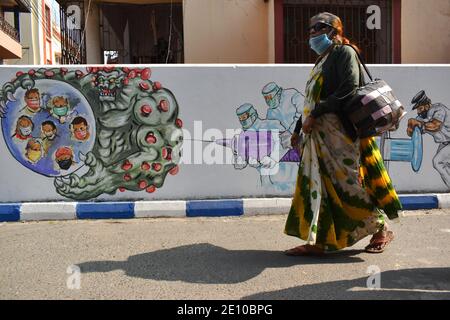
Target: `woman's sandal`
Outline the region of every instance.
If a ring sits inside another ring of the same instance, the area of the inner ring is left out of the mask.
[[[302,245],[294,248],[289,249],[283,252],[287,255],[290,256],[322,256],[326,254],[320,249],[312,245]]]
[[[365,247],[365,252],[372,253],[381,253],[385,250],[387,245],[394,239],[394,235],[392,231],[387,231],[385,237],[377,239],[371,241],[368,246]]]

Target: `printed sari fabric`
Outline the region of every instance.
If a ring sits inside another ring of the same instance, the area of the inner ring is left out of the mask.
[[[285,233],[289,235],[298,237],[327,251],[333,251],[348,247],[370,234],[374,234],[383,228],[385,222],[383,212],[391,219],[398,218],[397,212],[401,207],[398,197],[393,187],[374,138],[359,139],[354,142],[348,137],[338,117],[334,113],[329,113],[317,118],[311,133],[306,135],[304,140],[302,161],[299,168],[295,192],[290,211],[286,222]],[[327,59],[324,57],[311,71],[310,78],[306,86],[306,95],[304,107],[304,116],[308,116],[315,104],[319,100],[323,77],[321,73],[322,64]]]

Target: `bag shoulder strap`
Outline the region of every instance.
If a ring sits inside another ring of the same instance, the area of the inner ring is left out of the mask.
[[[352,45],[348,44],[344,44],[345,46],[349,46],[350,47],[355,51],[360,62],[363,66],[366,73],[371,81],[373,81],[372,75],[371,74],[364,62],[360,54]]]

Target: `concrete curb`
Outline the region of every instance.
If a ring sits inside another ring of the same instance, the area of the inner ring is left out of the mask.
[[[292,198],[252,198],[247,199],[198,200],[184,201],[147,201],[125,202],[66,202],[24,203],[0,203],[0,222],[23,221],[54,220],[93,219],[123,219],[157,217],[200,217],[243,216],[278,214],[285,214],[289,212]],[[450,194],[443,194],[399,195],[404,210],[437,209],[450,208]]]

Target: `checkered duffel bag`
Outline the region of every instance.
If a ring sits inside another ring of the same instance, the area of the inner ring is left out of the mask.
[[[364,138],[381,134],[387,131],[392,131],[398,129],[400,121],[406,113],[405,109],[401,103],[394,94],[392,89],[384,80],[378,79],[373,79],[368,69],[364,63],[359,53],[355,50],[361,63],[370,79],[369,83],[364,84],[358,88],[355,95],[343,106],[343,110],[356,129],[357,134],[359,138]]]

